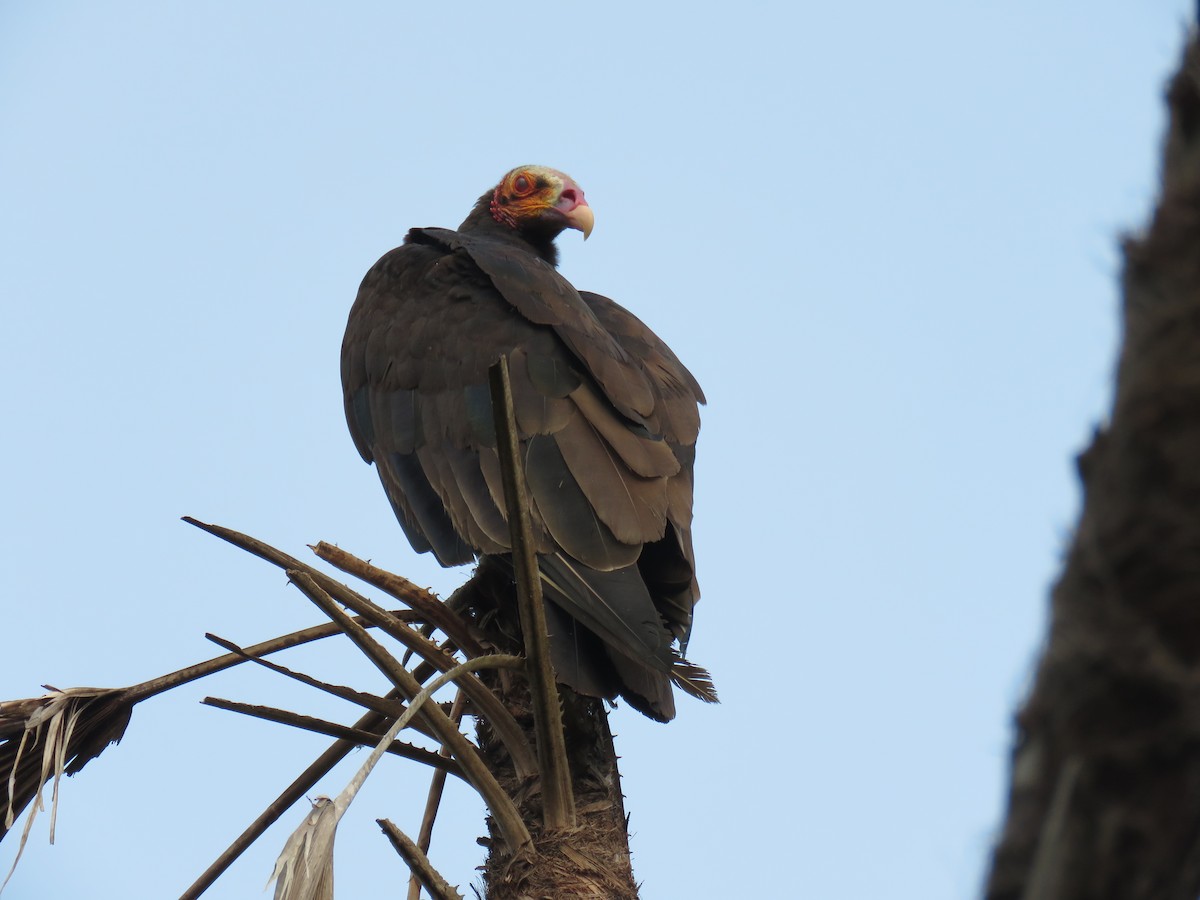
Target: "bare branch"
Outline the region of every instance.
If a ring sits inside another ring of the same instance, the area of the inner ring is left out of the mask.
[[[356,690],[347,686],[327,683],[279,664],[255,657],[246,655],[247,660],[306,685],[359,706],[377,711],[389,718],[395,718],[403,714],[406,708],[405,704],[385,697]],[[235,654],[242,655],[247,653],[234,643],[209,633],[206,638],[230,650]],[[431,737],[437,739],[423,720],[414,727]]]
[[[376,819],[377,822],[398,853],[402,857],[412,873],[413,878],[418,880],[434,900],[462,900],[462,895],[449,884],[432,865],[425,853],[393,823],[386,819]]]
[[[515,657],[486,656],[467,661],[434,680],[429,687],[422,689],[410,673],[388,654],[322,590],[305,572],[288,572],[293,583],[347,632],[374,663],[392,679],[400,691],[411,698],[410,712],[418,697],[427,696],[450,679],[461,685],[472,680],[469,673],[481,668],[524,667]],[[483,797],[511,849],[515,852],[531,843],[531,839],[511,798],[507,795],[479,756],[476,747],[467,740],[444,712],[436,704],[425,704],[420,710],[444,745],[449,745],[454,756],[462,767],[466,779]]]
[[[181,896],[179,900],[195,900],[202,895],[229,866],[268,828],[285,812],[308,792],[322,778],[358,746],[357,741],[341,739],[335,742],[325,751],[272,802]],[[372,711],[367,713],[354,724],[354,729],[368,731],[380,727],[388,719],[377,712]],[[397,700],[400,696],[397,691],[388,694],[388,699]]]
[[[306,564],[284,552],[252,537],[225,527],[201,522],[191,517],[182,517],[184,521],[197,527],[273,564],[286,571],[293,570],[305,573],[325,591],[349,608],[356,609],[359,605],[382,611],[382,608],[320,570]]]
[[[431,845],[432,833],[444,789],[446,775],[445,771],[438,769],[433,773],[425,807],[417,838],[417,845],[422,853],[427,853]],[[460,689],[456,695],[450,714],[452,721],[459,723],[462,717],[465,697],[465,693]],[[409,885],[408,900],[420,900],[420,881],[414,871]],[[443,745],[438,755],[442,758],[451,758],[451,749]]]
[[[214,658],[127,688],[129,699],[135,703],[179,686],[245,662],[250,658],[256,658],[322,639],[341,634],[342,630],[330,622],[314,626],[264,641],[245,648],[241,652]],[[410,610],[389,611],[389,615],[405,618],[416,618]],[[361,623],[372,628],[373,623],[368,621]]]
[[[483,655],[486,651],[469,632],[466,622],[431,592],[400,576],[377,567],[329,543],[323,541],[309,547],[318,557],[341,570],[358,578],[376,587],[408,605],[421,616],[423,620],[440,629],[447,635],[470,657]]]
[[[255,819],[181,896],[181,900],[194,900],[203,894],[247,847],[358,745],[357,740],[339,739],[324,752]],[[378,608],[360,595],[321,572],[253,538],[220,526],[206,524],[185,516],[186,521],[286,570],[293,569],[309,575],[314,582],[347,605],[358,601],[364,607]],[[492,791],[494,803],[493,815],[499,810],[505,823],[503,833],[507,841],[512,836],[514,850],[528,845],[528,834],[506,795],[498,787]],[[372,710],[360,718],[353,729],[369,731],[379,728],[388,718]],[[511,738],[504,744],[514,760],[522,759],[521,743]],[[486,775],[487,769],[478,758],[467,755],[468,760]],[[403,696],[399,691],[391,691],[385,699],[398,700]],[[472,747],[455,727],[454,732],[467,747]],[[532,761],[532,753],[526,744],[524,757]],[[464,768],[463,778],[476,786]],[[229,665],[242,661],[231,655]],[[398,616],[393,622],[396,627],[402,624]],[[497,716],[495,721],[503,723],[505,716]],[[511,812],[504,811],[504,802],[508,805]]]
[[[509,524],[520,621],[525,645],[535,727],[535,743],[541,776],[545,826],[549,831],[575,827],[575,808],[555,677],[551,661],[539,573],[531,533],[524,473],[518,462],[519,453],[507,359],[504,355],[489,371],[489,375],[499,457]]]
[[[512,756],[518,771],[522,777],[531,777],[537,772],[537,765],[533,750],[517,722],[495,694],[474,678],[463,678],[461,686],[474,706],[476,714],[487,719],[498,737]],[[334,596],[338,602],[376,624],[384,632],[418,654],[438,671],[447,672],[454,668],[456,660],[432,642],[404,623],[394,620],[380,607],[352,591],[346,590]],[[370,657],[372,652],[385,654],[390,663],[380,658],[376,666],[404,668],[362,631],[366,644],[359,644]],[[315,604],[321,605],[317,599],[305,591]],[[385,673],[392,677],[387,668],[380,668]],[[419,686],[420,682],[413,676],[413,683]],[[357,641],[348,630],[348,636]]]
[[[221,526],[203,523],[191,517],[183,517],[185,521],[283,569],[303,572],[332,597],[352,611],[364,615],[392,637],[414,650],[442,672],[454,666],[454,660],[396,617],[389,617],[383,609],[365,597],[320,571],[265,543],[242,533]],[[537,769],[534,753],[516,722],[498,699],[489,690],[477,690],[469,684],[464,686],[479,716],[486,717],[512,757],[523,777],[531,776]]]
[[[61,753],[67,774],[75,774],[107,747],[123,736],[134,706],[141,701],[257,657],[342,633],[332,622],[319,625],[274,638],[155,678],[129,687],[108,689],[76,688],[53,692],[42,697],[0,702],[0,772],[7,790],[0,797],[5,812],[0,827],[0,840],[54,772],[40,764],[50,730],[37,727],[49,708],[68,696],[80,711],[74,728],[54,733],[67,739],[55,752]],[[391,614],[407,619],[415,617],[410,610],[400,610]],[[33,825],[31,815],[26,827]]]
[[[337,723],[268,706],[246,704],[214,697],[206,697],[201,703],[217,708],[303,729],[311,732],[353,741],[361,746],[375,747],[381,737],[381,733],[344,726]],[[455,761],[447,756],[405,742],[395,741],[387,752],[436,768],[438,776],[444,777],[447,772],[463,778],[461,769]]]
[[[408,709],[390,727],[336,799],[319,798],[310,814],[288,839],[277,860],[272,876],[276,884],[275,900],[333,900],[333,848],[338,824],[376,766],[402,729],[429,705],[427,701],[444,685],[478,669],[510,667],[521,663],[516,658],[494,655],[467,661],[439,677],[413,697]],[[532,846],[532,841],[526,833],[526,841]]]

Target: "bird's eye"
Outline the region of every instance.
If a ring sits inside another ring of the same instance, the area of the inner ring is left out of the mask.
[[[514,192],[518,195],[525,195],[532,191],[534,186],[530,178],[524,174],[520,174],[514,179],[513,184]]]

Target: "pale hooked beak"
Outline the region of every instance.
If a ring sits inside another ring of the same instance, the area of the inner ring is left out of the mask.
[[[562,188],[555,206],[557,210],[563,214],[567,222],[567,227],[582,231],[585,241],[594,227],[594,213],[587,203],[583,190],[568,176],[558,173],[562,178]]]
[[[576,229],[582,232],[585,240],[588,238],[594,227],[594,214],[591,208],[586,202],[581,203],[566,213],[568,227]]]

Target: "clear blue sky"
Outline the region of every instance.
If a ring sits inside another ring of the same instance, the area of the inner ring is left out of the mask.
[[[413,225],[457,225],[475,198],[513,165],[532,161],[566,170],[583,186],[598,218],[591,241],[564,235],[562,271],[575,283],[630,305],[676,349],[708,391],[697,473],[697,549],[703,593],[691,653],[713,671],[725,703],[711,708],[682,699],[679,720],[664,728],[623,707],[614,714],[643,897],[961,898],[977,892],[1002,805],[1012,712],[1031,672],[1053,579],[1079,502],[1071,461],[1107,408],[1117,333],[1118,235],[1144,222],[1153,198],[1164,81],[1179,53],[1191,2],[944,3],[893,4],[600,4],[32,3],[0,3],[0,418],[0,555],[5,577],[0,698],[34,696],[40,686],[131,684],[214,654],[205,630],[245,643],[318,621],[317,612],[273,569],[177,521],[185,513],[247,531],[298,555],[323,538],[445,592],[465,577],[409,550],[371,470],[358,459],[343,423],[336,356],[360,276]],[[123,740],[64,787],[54,848],[41,820],[4,900],[156,900],[177,895],[325,744],[325,740],[197,705],[206,693],[350,719],[357,713],[262,673],[237,671],[142,705]],[[337,879],[344,898],[398,893],[406,872],[373,823],[382,815],[415,832],[428,776],[419,766],[389,759],[348,813],[338,837]],[[480,860],[481,805],[457,786],[449,795],[431,855],[451,881],[466,886]],[[211,898],[259,897],[274,858],[303,811],[297,808],[216,885]],[[378,689],[382,680],[350,651],[331,647],[290,657],[316,676]],[[335,794],[351,774],[344,766],[320,790]],[[0,847],[5,872],[16,846]]]

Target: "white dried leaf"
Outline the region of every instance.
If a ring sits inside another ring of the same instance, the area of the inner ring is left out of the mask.
[[[386,750],[423,704],[443,685],[466,673],[491,664],[481,658],[461,664],[437,678],[416,696],[402,715],[393,723],[337,798],[319,797],[313,801],[313,809],[302,824],[288,839],[267,884],[276,883],[274,900],[333,900],[333,845],[339,821]]]
[[[268,883],[275,882],[274,900],[333,900],[333,846],[340,814],[333,800],[327,797],[318,797],[313,801],[312,808],[302,824],[289,837],[278,859]]]

